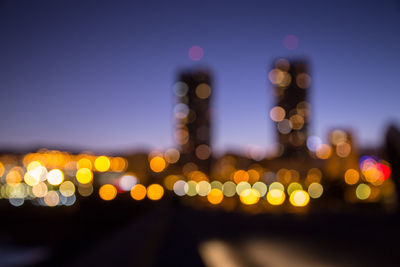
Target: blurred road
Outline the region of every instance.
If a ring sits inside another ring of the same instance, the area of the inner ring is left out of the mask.
[[[282,266],[286,267],[297,266],[399,266],[398,253],[398,241],[400,237],[399,225],[400,221],[399,216],[373,212],[358,214],[336,214],[278,215],[268,214],[250,215],[236,212],[228,213],[216,210],[200,210],[183,206],[177,201],[166,198],[162,201],[137,203],[133,205],[123,202],[101,206],[95,203],[80,206],[79,212],[68,214],[60,212],[59,216],[54,215],[54,210],[48,215],[42,215],[31,221],[16,220],[5,225],[4,219],[1,230],[8,229],[14,241],[1,244],[9,250],[3,250],[0,266],[14,266],[13,261],[6,261],[12,253],[25,251],[29,257],[21,257],[18,265],[59,266],[207,266],[213,267],[228,266]],[[30,222],[32,227],[42,227],[42,235],[26,232],[14,236],[13,231],[20,230]],[[41,261],[28,253],[36,248],[41,248],[36,255],[44,257]],[[58,231],[66,228],[70,229],[63,234]]]

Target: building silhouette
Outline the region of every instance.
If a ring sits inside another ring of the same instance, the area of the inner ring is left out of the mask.
[[[202,171],[207,173],[210,169],[211,159],[211,120],[210,103],[213,90],[211,86],[212,82],[209,72],[204,70],[195,70],[193,71],[184,71],[179,74],[179,80],[174,87],[174,91],[177,97],[177,103],[174,108],[174,117],[176,124],[175,135],[174,133],[175,140],[179,147],[181,152],[181,164],[192,163],[196,164],[197,168]]]
[[[284,59],[279,59],[274,62],[272,70],[269,73],[269,79],[273,86],[273,93],[275,97],[275,101],[276,105],[271,109],[270,114],[271,119],[275,121],[281,155],[285,157],[292,157],[303,156],[307,154],[307,148],[306,143],[308,132],[308,127],[310,115],[310,105],[308,101],[309,89],[311,79],[308,73],[308,65],[306,61],[299,60],[291,61]]]

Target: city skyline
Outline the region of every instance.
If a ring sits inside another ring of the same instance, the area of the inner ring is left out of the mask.
[[[216,93],[212,105],[214,116],[213,146],[218,153],[233,149],[244,150],[250,145],[268,149],[276,140],[273,123],[268,120],[268,114],[274,103],[268,72],[272,61],[278,57],[293,58],[306,57],[311,65],[310,74],[312,78],[310,136],[315,134],[327,141],[327,132],[336,127],[353,130],[356,143],[362,146],[380,146],[388,123],[398,123],[400,118],[396,101],[400,97],[396,77],[396,70],[399,57],[396,46],[400,41],[398,35],[392,34],[399,25],[398,6],[395,2],[387,1],[379,5],[370,2],[329,4],[325,7],[321,4],[295,4],[290,8],[274,3],[253,3],[246,6],[238,2],[232,3],[223,15],[227,19],[219,20],[224,4],[207,2],[196,8],[180,3],[174,8],[161,4],[155,8],[148,4],[119,3],[115,5],[94,1],[76,9],[74,3],[66,3],[61,7],[50,3],[44,9],[34,5],[22,7],[11,3],[0,7],[2,13],[0,31],[6,37],[1,46],[2,61],[0,67],[2,72],[1,87],[5,88],[0,103],[3,116],[0,143],[2,147],[28,147],[34,145],[69,146],[92,150],[104,150],[112,152],[138,147],[157,149],[175,146],[173,135],[174,124],[172,112],[175,101],[172,89],[177,72],[187,67],[206,66],[212,68]],[[205,55],[190,54],[190,48],[200,46]],[[279,14],[285,17],[286,21],[279,20]],[[246,15],[240,11],[246,7]],[[208,20],[201,19],[206,13]],[[182,24],[178,17],[187,23]]]

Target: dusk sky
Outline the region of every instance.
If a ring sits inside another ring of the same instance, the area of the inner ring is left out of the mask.
[[[213,1],[1,1],[0,6],[0,115],[0,147],[28,147],[33,145],[68,146],[114,152],[142,147],[156,149],[174,146],[173,134],[174,124],[172,110],[176,100],[172,90],[179,70],[200,66],[211,68],[214,77],[213,92],[214,121],[213,144],[217,151],[244,149],[250,145],[267,148],[275,142],[275,128],[268,115],[274,103],[268,76],[273,60],[281,57],[304,58],[309,61],[312,80],[309,99],[312,105],[312,118],[309,131],[325,140],[330,129],[339,127],[353,130],[357,144],[364,146],[377,146],[382,143],[387,126],[392,123],[400,127],[400,2],[394,1]],[[204,55],[199,61],[192,61],[187,52],[194,46],[202,47]],[[298,38],[298,46],[291,50],[285,47],[283,40],[288,34]]]

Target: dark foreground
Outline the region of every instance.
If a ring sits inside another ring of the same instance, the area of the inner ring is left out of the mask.
[[[3,206],[1,214],[0,266],[380,266],[399,266],[400,216],[396,214],[387,214],[379,212],[364,212],[341,214],[278,215],[274,214],[251,215],[240,213],[228,213],[216,210],[198,210],[183,206],[176,200],[167,198],[159,202],[138,202],[122,199],[107,203],[90,200],[68,208],[42,208],[25,205],[18,208]]]

